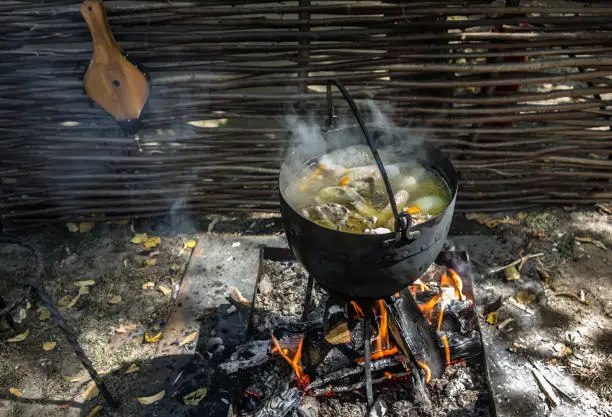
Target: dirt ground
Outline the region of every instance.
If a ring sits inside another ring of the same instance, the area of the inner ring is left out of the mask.
[[[83,284],[90,290],[71,305],[60,309],[75,330],[84,350],[115,393],[122,399],[122,410],[114,415],[107,408],[96,415],[146,416],[159,415],[137,401],[136,397],[155,395],[170,376],[147,365],[156,355],[156,343],[144,343],[145,334],[152,338],[163,329],[191,251],[187,243],[201,233],[276,233],[282,231],[279,218],[259,219],[212,216],[200,219],[158,219],[150,221],[98,224],[88,233],[70,232],[65,225],[50,226],[42,230],[25,232],[16,237],[35,246],[43,253],[45,261],[44,285],[55,303],[74,301]],[[501,224],[493,224],[487,216],[468,219],[458,214],[454,222],[455,233],[496,237],[503,244],[496,248],[486,248],[469,255],[486,277],[478,283],[482,306],[492,302],[500,295],[518,297],[537,313],[537,320],[524,325],[512,306],[505,305],[498,310],[498,326],[482,324],[498,334],[517,355],[533,355],[575,378],[578,385],[593,395],[603,416],[612,400],[612,288],[612,214],[604,209],[582,210],[568,208],[542,212],[509,214]],[[100,396],[87,400],[83,395],[90,380],[52,319],[48,319],[40,305],[33,304],[16,311],[13,318],[18,322],[14,330],[0,322],[0,416],[86,416],[98,405],[104,404]],[[0,294],[7,301],[18,295],[22,284],[34,271],[35,261],[28,251],[13,245],[0,245]],[[524,263],[519,280],[507,281],[504,272],[485,274],[488,268],[505,265],[523,256],[538,253],[544,254]],[[144,243],[130,243],[137,233],[160,238],[159,245],[146,249]],[[525,328],[540,327],[539,340],[532,339]],[[514,322],[499,331],[499,323],[512,317]],[[24,341],[9,342],[27,330],[28,334]],[[47,342],[57,343],[51,351],[42,349]],[[495,219],[504,220],[504,215],[494,215]]]

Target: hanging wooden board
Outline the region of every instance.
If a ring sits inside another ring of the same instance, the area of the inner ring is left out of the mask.
[[[149,96],[149,84],[147,78],[133,63],[128,60],[114,38],[110,28],[104,4],[101,0],[85,0],[81,6],[81,12],[90,30],[93,43],[93,56],[84,77],[84,87],[88,96],[116,119],[125,130],[135,133],[141,113]]]

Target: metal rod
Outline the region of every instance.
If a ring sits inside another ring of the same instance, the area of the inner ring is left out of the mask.
[[[366,314],[364,320],[364,347],[365,369],[365,379],[366,393],[368,408],[372,407],[374,402],[372,380],[371,357],[371,350],[372,322],[372,315],[371,308],[368,306]]]

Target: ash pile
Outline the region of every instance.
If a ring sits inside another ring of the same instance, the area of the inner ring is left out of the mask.
[[[347,300],[329,294],[308,279],[308,274],[297,261],[276,261],[264,259],[252,308],[248,340],[242,344],[219,366],[220,372],[234,381],[234,416],[265,417],[387,416],[392,417],[441,416],[490,416],[494,415],[470,280],[462,277],[454,269],[434,264],[411,287],[384,300],[369,301]]]

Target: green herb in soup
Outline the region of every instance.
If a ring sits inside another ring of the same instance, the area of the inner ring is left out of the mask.
[[[306,218],[324,227],[345,232],[361,234],[370,233],[389,233],[395,229],[394,219],[388,195],[379,170],[368,148],[364,146],[358,145],[331,152],[319,159],[319,163],[304,168],[297,180],[286,184],[283,194],[290,206]],[[437,173],[415,162],[385,163],[385,169],[393,190],[395,202],[399,210],[409,213],[417,225],[440,213],[451,203],[451,193],[449,187]],[[382,161],[393,160],[392,154],[381,152]]]

